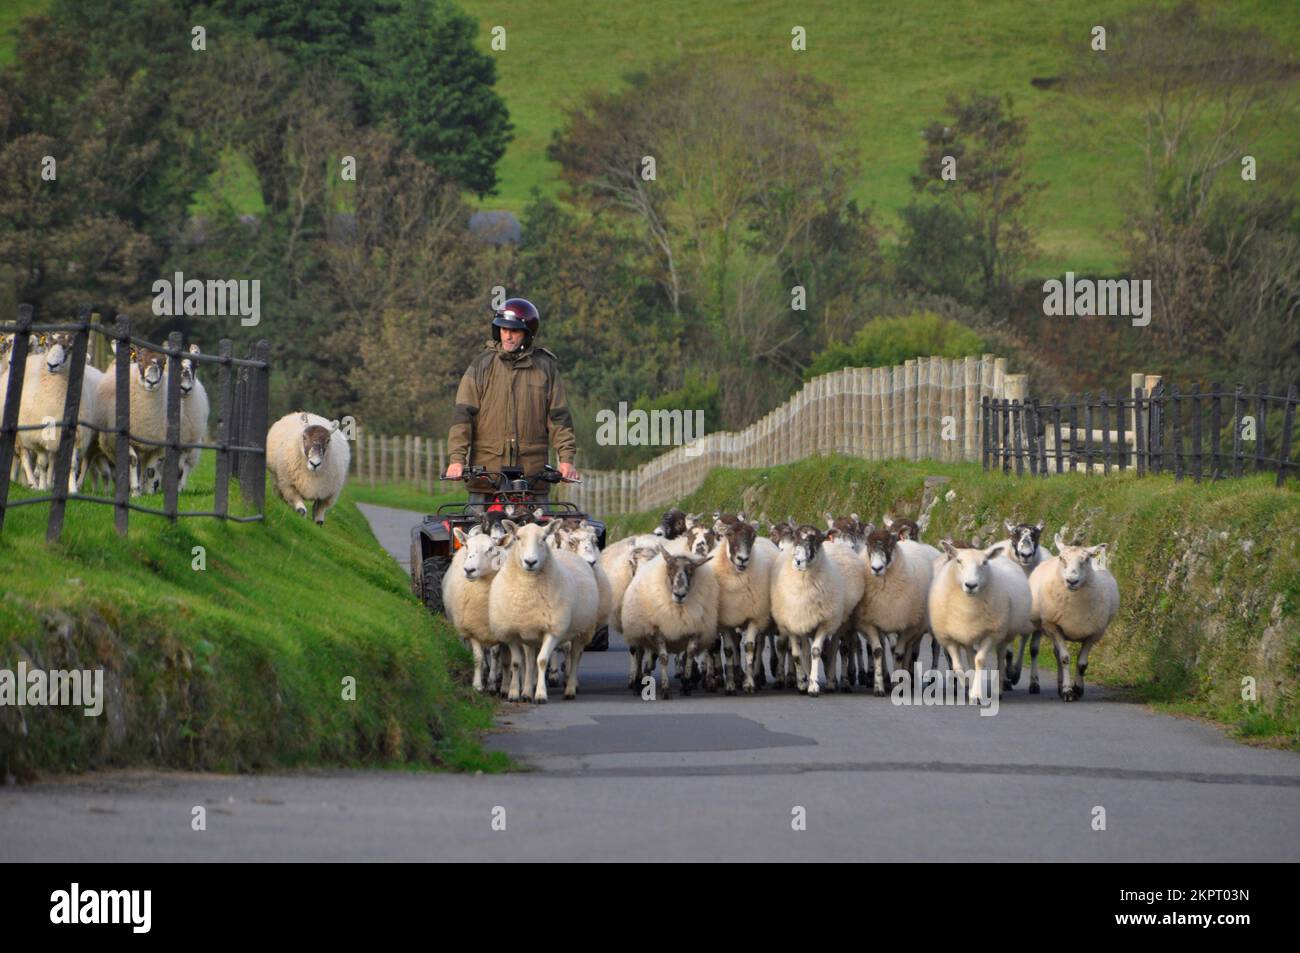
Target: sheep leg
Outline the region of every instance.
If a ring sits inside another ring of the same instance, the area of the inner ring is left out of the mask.
[[[974,683],[969,695],[970,702],[980,703],[989,694],[984,688],[984,676],[988,668],[990,650],[996,659],[997,649],[996,645],[990,645],[990,640],[984,639],[979,643],[979,647],[975,650],[974,667]]]
[[[481,693],[483,690],[483,670],[484,652],[482,643],[477,639],[471,637],[470,644],[474,659],[473,679],[472,686],[475,691]]]
[[[522,646],[519,642],[512,641],[509,645],[511,657],[511,669],[507,699],[512,702],[520,700],[520,683],[524,658]]]
[[[807,636],[790,635],[790,649],[796,676],[796,687],[801,694],[807,692],[808,686],[808,666],[810,662],[810,645]]]
[[[318,525],[323,525],[325,521],[325,515],[329,509],[333,506],[337,498],[337,495],[320,500],[313,501],[313,508],[312,512],[314,521]]]
[[[811,663],[810,676],[808,681],[807,694],[811,697],[817,697],[820,693],[820,677],[825,673],[825,665],[823,655],[825,644],[830,634],[822,626],[812,636],[811,649]],[[826,682],[831,687],[829,677]]]
[[[660,697],[666,700],[671,698],[668,670],[668,652],[666,643],[660,635],[655,641],[660,677]]]
[[[1071,701],[1077,700],[1084,695],[1084,677],[1088,663],[1088,656],[1093,646],[1100,639],[1101,635],[1095,635],[1083,641],[1078,654],[1076,665],[1077,679],[1074,684],[1071,693],[1066,694],[1065,701]]]
[[[755,685],[760,688],[764,687],[767,682],[767,674],[764,667],[764,643],[767,637],[766,632],[758,631],[755,623],[756,635],[756,648],[753,667]]]
[[[735,672],[733,666],[734,660],[738,660],[740,649],[737,638],[738,629],[729,627],[724,631],[722,641],[722,650],[724,654],[724,664],[723,671],[724,691],[727,696],[734,696],[736,692],[736,685]],[[746,672],[746,679],[752,678]]]
[[[873,665],[873,694],[877,697],[883,697],[886,693],[886,682],[883,670],[883,664],[884,648],[880,631],[874,626],[869,626],[866,631],[867,638],[871,646]]]
[[[576,697],[578,685],[578,673],[579,663],[585,647],[578,640],[570,644],[567,675],[564,698],[571,700]]]
[[[19,454],[21,461],[24,479],[27,485],[34,489],[40,489],[34,464],[35,456],[30,450],[23,448]]]
[[[1018,643],[1013,655],[1012,650],[1008,647],[1007,656],[1008,663],[1007,670],[1006,688],[1011,689],[1018,683],[1023,669],[1023,664],[1026,645],[1030,640],[1030,635],[1026,633],[1019,636]]]
[[[554,633],[547,633],[537,654],[535,665],[537,679],[533,701],[537,704],[546,704],[548,700],[546,678],[549,662],[559,641]]]
[[[761,650],[759,643],[762,637],[756,622],[750,621],[746,627],[744,636],[742,641],[744,682],[743,689],[746,694],[753,694],[757,686],[755,674],[755,669],[761,672],[763,663]]]
[[[780,647],[780,636],[769,639],[769,666],[773,674],[776,689],[784,686],[783,654]]]
[[[640,679],[642,667],[642,662],[644,654],[644,649],[640,647],[629,647],[628,651],[629,657],[628,682],[628,689],[634,691],[638,691],[640,686]]]
[[[560,671],[561,651],[555,651],[550,656],[545,672],[545,681],[549,687],[557,687],[561,682]]]
[[[537,673],[537,648],[526,641],[523,646],[524,658],[524,667],[523,672],[524,682],[522,696],[523,701],[531,701],[535,697],[537,684],[535,677]]]
[[[1040,694],[1040,688],[1038,670],[1038,658],[1042,633],[1042,629],[1036,629],[1031,637],[1030,646],[1030,657],[1031,661],[1029,694]]]
[[[1063,636],[1054,629],[1047,632],[1053,640],[1054,655],[1057,663],[1058,687],[1058,696],[1067,700],[1074,700],[1066,697],[1073,692],[1071,675],[1069,671],[1070,661],[1069,646]]]

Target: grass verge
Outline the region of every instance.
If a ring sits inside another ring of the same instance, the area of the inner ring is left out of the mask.
[[[349,489],[322,529],[295,514],[268,490],[266,524],[235,525],[204,518],[177,521],[133,513],[128,538],[115,535],[111,506],[70,503],[62,543],[44,542],[45,504],[9,510],[0,540],[0,669],[104,669],[104,715],[86,718],[78,708],[0,706],[0,774],[26,778],[41,770],[80,770],[100,766],[150,765],[201,770],[248,770],[316,765],[417,766],[493,771],[509,766],[504,756],[482,751],[475,732],[491,725],[492,705],[465,687],[470,658],[443,620],[433,618],[411,597],[405,575],[377,544]],[[213,473],[210,454],[181,499],[181,509],[211,508]],[[355,679],[355,700],[345,699],[348,678]],[[13,498],[33,495],[15,487]]]

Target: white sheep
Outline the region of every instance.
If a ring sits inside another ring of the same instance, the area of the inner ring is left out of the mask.
[[[181,370],[180,395],[181,399],[180,439],[182,443],[209,443],[208,423],[210,412],[210,402],[205,388],[198,375],[198,362],[184,357],[180,362]],[[186,487],[189,476],[200,463],[202,451],[198,447],[181,451],[178,487],[182,490]],[[201,349],[195,344],[191,344],[187,350],[192,354],[199,354]]]
[[[1058,693],[1067,703],[1083,696],[1088,654],[1102,637],[1119,609],[1119,588],[1114,576],[1102,565],[1107,549],[1106,543],[1090,547],[1065,545],[1059,531],[1055,538],[1056,555],[1039,564],[1029,579],[1032,596],[1032,619],[1035,626],[1048,634],[1053,640],[1058,669]],[[1076,665],[1077,681],[1071,680],[1069,642],[1082,642]],[[1030,692],[1037,692],[1037,681],[1031,681]]]
[[[800,691],[816,697],[819,693],[824,645],[842,628],[849,610],[844,595],[846,584],[836,558],[826,553],[825,537],[815,526],[803,525],[795,531],[787,554],[778,560],[772,579],[771,601],[773,618],[783,636],[788,639],[797,669]]]
[[[475,660],[473,689],[482,693],[484,649],[500,644],[493,635],[489,623],[489,597],[491,582],[500,569],[504,558],[504,552],[492,542],[490,536],[481,533],[467,534],[457,526],[452,532],[460,545],[443,577],[442,590],[444,612],[448,620],[471,646]]]
[[[623,639],[629,651],[629,669],[628,688],[639,692],[644,676],[653,673],[655,650],[652,638],[627,634],[622,625],[622,607],[627,588],[641,567],[659,555],[657,546],[638,546],[620,554],[616,552],[611,560],[608,548],[601,556],[601,563],[607,574],[611,587],[611,607],[609,620],[611,639],[616,633]]]
[[[1005,560],[998,560],[1003,546],[995,545],[985,549],[959,548],[944,539],[944,550],[948,557],[932,583],[928,596],[928,611],[932,634],[948,653],[954,673],[966,670],[960,651],[967,650],[974,655],[974,680],[969,697],[978,702],[985,697],[984,676],[992,661],[994,669],[1000,669],[999,651],[1007,639],[1023,629],[1031,600],[1028,584],[1023,575]]]
[[[622,627],[629,644],[652,645],[658,658],[660,675],[660,694],[665,700],[671,697],[668,679],[668,653],[684,653],[685,657],[680,672],[684,694],[689,694],[692,678],[692,666],[698,653],[709,651],[717,640],[718,584],[708,558],[673,554],[661,545],[656,548],[656,556],[644,564],[635,574],[624,596],[622,612]]]
[[[26,364],[18,422],[19,426],[35,426],[40,429],[18,431],[17,443],[25,452],[22,457],[25,476],[35,489],[50,489],[52,485],[67,397],[74,337],[71,332],[55,332],[44,337],[44,352],[30,355]],[[94,435],[92,428],[78,425],[75,432],[67,489],[72,494],[80,491],[82,470],[81,462]],[[96,378],[92,368],[86,368],[78,420],[89,420],[95,416],[96,398]]]
[[[129,475],[131,496],[142,492],[142,474],[148,468],[156,465],[166,448],[138,442],[141,439],[160,442],[166,440],[166,390],[164,386],[166,362],[166,355],[144,348],[131,348],[129,382]],[[98,440],[100,450],[108,460],[115,460],[117,434],[107,431],[116,427],[116,371],[113,367],[103,375],[96,389],[101,418],[109,429],[100,432]],[[113,341],[113,349],[115,354],[118,341]]]
[[[909,670],[923,635],[929,630],[928,600],[932,579],[932,547],[899,539],[898,533],[883,529],[870,529],[866,537],[864,594],[855,611],[856,625],[867,637],[872,649],[874,694],[881,697],[886,693],[885,676],[882,663],[890,635],[894,637],[892,667]]]
[[[267,434],[266,453],[267,466],[273,477],[277,493],[301,515],[307,515],[306,501],[313,501],[312,517],[318,525],[323,525],[327,511],[334,505],[345,484],[350,462],[350,450],[347,440],[338,428],[338,423],[306,412],[286,414],[272,426]]]
[[[510,643],[512,662],[509,701],[520,699],[520,677],[523,673],[523,694],[539,704],[547,702],[546,669],[553,650],[561,643],[589,641],[596,628],[599,595],[595,578],[589,566],[578,555],[549,547],[548,538],[560,529],[560,520],[522,525],[506,520],[501,523],[507,534],[503,542],[507,554],[502,567],[492,582],[489,597],[489,620],[493,639]],[[576,647],[564,694],[567,699],[575,697],[580,648]]]
[[[552,656],[553,661],[563,653],[574,655],[569,663],[575,671],[582,654],[602,626],[608,627],[611,615],[612,593],[610,582],[600,563],[599,533],[586,518],[578,520],[572,519],[561,519],[561,528],[551,537],[550,542],[554,547],[578,555],[589,567],[596,581],[598,594],[598,609],[595,627],[590,633],[574,641],[572,654],[567,645],[559,646]]]
[[[1051,557],[1040,544],[1040,536],[1045,524],[1041,519],[1034,525],[1023,523],[1017,524],[1005,519],[1004,524],[1009,534],[1008,538],[1000,543],[1006,547],[1003,556],[1017,564],[1028,578],[1039,564]],[[1035,630],[1031,636],[1022,636],[1014,649],[1008,647],[1005,662],[1007,674],[1005,687],[1011,689],[1018,683],[1022,670],[1026,643],[1030,643],[1031,667],[1031,685],[1037,685],[1037,662],[1041,637],[1041,632]]]

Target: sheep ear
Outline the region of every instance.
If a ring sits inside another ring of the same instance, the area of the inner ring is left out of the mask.
[[[473,525],[467,533],[467,536],[471,537],[485,534],[482,526],[478,524]]]
[[[737,518],[739,522],[748,522],[744,511],[742,510],[737,513]]]
[[[300,414],[300,419],[301,423],[305,424],[309,424],[309,416],[305,411]]]
[[[545,512],[543,508],[539,506],[534,509],[531,515],[536,519],[540,521],[545,514]]]
[[[1006,548],[1005,544],[998,543],[984,550],[986,559],[990,559],[1002,554],[1005,552]]]
[[[456,540],[463,546],[468,543],[468,536],[460,527],[453,527],[453,534]]]
[[[882,518],[882,525],[888,530],[894,523],[894,519],[890,513],[886,512]]]
[[[659,556],[667,563],[671,557],[667,550],[660,544],[656,544],[655,548]]]
[[[543,524],[543,529],[544,537],[549,539],[553,535],[561,528],[561,521],[557,519],[552,519]]]
[[[823,515],[826,521],[828,530],[834,527],[834,521],[832,515],[828,512],[824,512]]]
[[[1054,537],[1054,547],[1058,555],[1060,555],[1065,543],[1061,532],[1058,531]]]
[[[1097,559],[1105,557],[1107,550],[1108,544],[1103,543],[1088,548],[1087,553],[1091,559]]]
[[[1045,525],[1044,521],[1041,519],[1036,522],[1036,528],[1040,533],[1044,529]]]
[[[1016,524],[1009,520],[1004,520],[1004,525],[1008,533],[1014,532]]]
[[[857,523],[861,523],[860,517],[858,513],[854,512],[850,514],[850,519]]]
[[[509,535],[513,536],[518,531],[518,524],[509,519],[501,519],[501,527],[506,530]]]
[[[957,549],[948,538],[941,539],[941,544],[946,555],[949,560],[955,558],[957,554]]]
[[[331,426],[330,430],[331,434],[337,432],[339,428],[339,422],[340,421],[336,420],[331,421]]]

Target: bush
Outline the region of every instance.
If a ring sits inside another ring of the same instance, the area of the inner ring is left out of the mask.
[[[931,312],[917,312],[906,316],[874,319],[858,330],[849,342],[833,344],[818,354],[804,375],[806,380],[845,367],[869,367],[892,366],[920,356],[937,356],[955,358],[981,354],[987,349],[985,340],[974,331],[956,321],[944,318]]]

